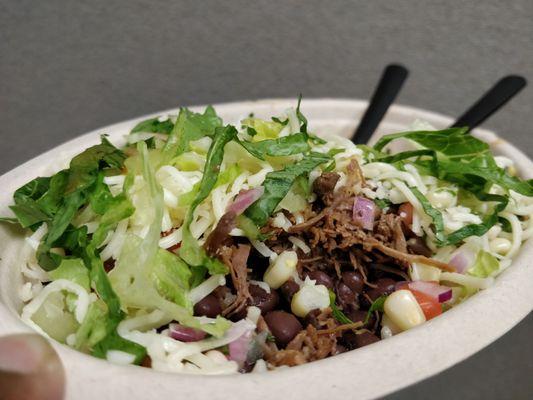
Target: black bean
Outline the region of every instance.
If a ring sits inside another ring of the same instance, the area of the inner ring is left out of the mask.
[[[407,242],[408,249],[413,253],[422,255],[428,257],[432,256],[433,252],[428,247],[423,239],[419,237],[410,238]]]
[[[271,332],[275,338],[277,344],[283,347],[287,345],[302,329],[302,325],[294,315],[283,311],[272,311],[267,313],[264,318]]]
[[[254,306],[258,307],[263,315],[268,312],[276,308],[279,302],[279,294],[274,290],[272,288],[270,293],[269,293],[258,285],[251,284],[249,287],[249,291],[252,298],[246,302],[246,306],[231,315],[231,319],[235,321],[245,318],[247,314],[247,306]]]
[[[326,273],[322,271],[316,270],[315,271],[311,271],[305,274],[310,278],[310,279],[315,280],[317,285],[323,285],[327,287],[329,289],[333,289],[334,285],[334,282],[332,278]]]
[[[279,302],[279,296],[277,292],[273,289],[271,289],[270,293],[265,290],[259,286],[253,284],[249,286],[249,291],[252,297],[252,299],[249,305],[258,307],[261,311],[262,314],[266,314],[266,313],[275,309]]]
[[[299,291],[300,287],[294,280],[291,279],[286,282],[280,287],[281,292],[286,301],[290,304],[295,293]]]
[[[388,278],[381,278],[374,283],[378,286],[376,288],[372,288],[366,292],[372,301],[375,301],[379,297],[385,295],[389,295],[394,291],[395,287],[395,280]]]
[[[368,311],[364,310],[349,310],[345,311],[346,316],[353,322],[363,322],[363,324],[366,319],[368,314]],[[375,320],[374,312],[369,316],[367,324],[363,325],[364,328],[375,325],[374,324]]]
[[[372,333],[368,332],[363,332],[355,335],[355,343],[357,347],[358,348],[374,343],[380,341],[380,340],[377,336]]]
[[[312,310],[306,315],[305,320],[305,325],[311,325],[315,327],[317,329],[321,329],[322,327],[319,322],[318,317],[321,313],[322,312],[318,309],[314,309],[316,310]]]
[[[342,273],[342,279],[343,283],[347,285],[354,293],[361,294],[364,288],[364,284],[363,277],[360,272],[351,271],[347,271]]]
[[[222,312],[222,308],[219,299],[213,294],[209,294],[197,303],[194,306],[194,314],[198,316],[204,316],[212,318],[216,317]]]
[[[357,295],[344,283],[341,281],[337,283],[336,288],[337,301],[344,307],[342,308],[351,307],[357,308]]]

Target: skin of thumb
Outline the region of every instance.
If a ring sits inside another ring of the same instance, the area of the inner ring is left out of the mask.
[[[47,340],[42,336],[35,334],[18,334],[0,337],[0,400],[64,400],[65,376],[64,369],[58,355]]]

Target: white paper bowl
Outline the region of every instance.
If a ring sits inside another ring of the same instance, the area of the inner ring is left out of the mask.
[[[161,373],[135,366],[117,366],[78,352],[58,343],[53,343],[65,366],[67,377],[67,398],[78,400],[173,398],[218,400],[237,396],[242,399],[279,398],[303,399],[350,398],[366,399],[384,395],[424,379],[456,364],[494,341],[514,326],[533,309],[533,269],[529,260],[533,255],[533,244],[528,240],[513,263],[496,281],[495,285],[428,323],[387,340],[324,360],[297,367],[267,373],[225,376],[202,376]],[[37,175],[48,175],[77,153],[99,141],[99,135],[106,132],[115,144],[122,144],[124,135],[139,121],[150,116],[139,118],[100,129],[70,141],[31,160],[0,177],[0,215],[7,215],[13,191]],[[0,335],[31,330],[20,321],[17,311],[21,305],[16,294],[21,282],[20,265],[24,257],[25,247],[21,232],[5,224],[0,224]],[[349,137],[366,106],[367,102],[352,100],[326,99],[304,100],[302,108],[314,132],[332,132]],[[257,116],[268,118],[296,104],[296,99],[276,99],[215,105],[217,111],[226,123],[235,123],[252,112]],[[417,118],[427,121],[439,129],[451,124],[452,119],[435,113],[403,106],[393,106],[380,128],[380,134],[403,130]],[[533,162],[517,149],[490,132],[477,130],[476,135],[491,144],[495,152],[513,159],[523,177],[532,178]],[[177,111],[169,110],[152,116]]]

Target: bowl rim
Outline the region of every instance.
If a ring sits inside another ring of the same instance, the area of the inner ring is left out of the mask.
[[[316,398],[325,394],[332,396],[352,396],[356,389],[359,398],[373,398],[387,394],[429,377],[465,359],[506,333],[533,309],[533,269],[528,266],[527,255],[533,255],[533,241],[527,240],[511,266],[498,277],[494,286],[481,292],[437,318],[402,334],[366,347],[294,368],[281,369],[271,373],[223,376],[202,376],[164,373],[132,366],[118,366],[84,354],[56,342],[52,342],[64,364],[67,372],[67,398],[87,399],[99,396],[103,399],[123,398],[140,399],[154,395],[173,395],[178,386],[182,395],[190,395],[196,398],[223,399],[230,390],[259,397],[270,397],[285,395],[289,389],[296,397]],[[45,171],[41,165],[56,157],[68,159],[77,152],[95,143],[102,132],[109,132],[112,140],[123,134],[136,123],[146,118],[177,112],[175,108],[152,113],[97,129],[68,141],[26,162],[1,176],[0,183],[5,190],[0,195],[0,206],[3,212],[11,197],[12,191],[36,175],[37,170]],[[347,130],[352,129],[368,103],[363,100],[331,98],[316,98],[303,100],[302,108],[312,125],[342,125]],[[32,331],[13,311],[12,299],[5,297],[13,280],[7,279],[9,259],[2,256],[0,263],[0,334]],[[380,130],[386,131],[388,127],[404,125],[415,117],[428,120],[438,128],[448,126],[454,119],[442,114],[404,105],[393,105]],[[257,110],[273,114],[296,104],[296,99],[267,99],[213,104],[219,115],[235,114],[239,110]],[[483,129],[476,129],[473,134],[489,143],[495,152],[513,158],[519,170],[528,178],[533,174],[533,163],[524,153],[493,133]],[[10,238],[10,233],[1,227],[2,238]],[[376,360],[380,361],[378,372],[367,366],[376,365]],[[5,252],[5,241],[1,241],[0,252]],[[131,385],[138,379],[142,380],[142,386]],[[190,108],[197,111],[205,106],[195,106]],[[207,384],[203,384],[199,380],[209,379]]]

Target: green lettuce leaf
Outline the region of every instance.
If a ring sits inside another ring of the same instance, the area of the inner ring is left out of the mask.
[[[173,128],[163,149],[163,153],[167,161],[190,150],[190,142],[194,141],[206,136],[212,137],[215,133],[215,129],[222,126],[222,120],[217,116],[213,107],[208,106],[203,114],[195,113],[185,108],[181,108],[176,123]]]
[[[67,337],[71,334],[75,333],[79,326],[78,322],[72,312],[69,311],[67,304],[67,297],[64,292],[53,292],[48,295],[46,299],[36,312],[32,315],[32,321],[36,323],[41,329],[54,339],[62,343],[65,343]]]
[[[102,135],[100,144],[90,147],[72,159],[69,166],[68,180],[65,194],[68,195],[75,192],[79,192],[89,187],[94,184],[100,171],[112,172],[119,173],[124,163],[126,157],[123,152],[115,147]]]
[[[146,258],[142,251],[144,241],[133,235],[129,235],[115,267],[110,273],[111,283],[118,294],[124,307],[129,308],[151,310],[160,309],[169,316],[170,320],[174,319],[184,325],[200,329],[214,336],[221,336],[230,325],[229,321],[219,316],[214,323],[201,323],[192,316],[192,305],[186,297],[189,292],[185,290],[186,284],[184,270],[174,270],[170,273],[167,265],[160,265],[162,252],[170,253],[170,257],[178,258],[166,250],[160,249],[154,258]],[[176,294],[180,285],[184,285],[178,298]],[[186,305],[180,305],[175,302],[176,299],[183,301]]]
[[[162,249],[158,249],[153,266],[152,278],[159,293],[167,299],[183,307],[192,312],[192,304],[188,296],[188,293],[190,289],[189,284],[192,274],[187,264],[172,252]]]
[[[101,341],[108,335],[107,328],[108,315],[107,308],[104,302],[100,300],[91,303],[84,319],[76,332],[75,347],[80,350],[89,352]],[[105,354],[101,356],[104,358]]]
[[[427,214],[433,218],[439,246],[451,245],[456,244],[470,236],[480,236],[486,233],[499,220],[498,214],[505,209],[509,200],[509,195],[498,195],[487,193],[492,184],[497,184],[507,191],[512,190],[527,196],[533,196],[533,180],[522,180],[509,174],[503,169],[498,167],[490,151],[489,145],[467,133],[468,128],[451,128],[439,131],[427,131],[403,132],[385,136],[379,140],[374,149],[378,154],[379,161],[393,163],[402,168],[402,161],[410,158],[419,157],[411,161],[421,172],[455,184],[464,192],[471,192],[479,201],[494,203],[488,214],[484,216],[481,224],[470,224],[452,233],[445,238],[442,234],[441,215],[419,193],[413,192],[421,202]],[[385,157],[381,152],[386,145],[399,138],[408,139],[426,148],[404,152]]]
[[[328,155],[317,153],[311,153],[302,160],[297,163],[286,166],[284,169],[268,173],[263,184],[265,189],[262,197],[248,208],[245,213],[247,217],[254,221],[257,226],[263,226],[281,201],[287,194],[296,179],[301,176],[306,176],[316,167],[331,160]]]
[[[477,255],[473,266],[467,271],[469,275],[475,276],[481,278],[486,278],[490,276],[499,269],[499,261],[492,255],[484,250],[480,250]]]
[[[243,126],[249,128],[248,131],[249,135],[253,137],[254,141],[260,141],[272,139],[276,139],[284,126],[283,124],[276,121],[267,121],[257,118],[248,118],[241,121]]]
[[[250,142],[246,141],[238,141],[248,152],[257,158],[264,160],[266,156],[287,156],[304,153],[310,150],[310,147],[308,143],[308,136],[304,132],[282,137],[281,138]]]
[[[76,258],[70,259],[63,259],[59,267],[54,270],[49,272],[49,276],[54,280],[62,279],[66,279],[71,281],[81,286],[88,291],[90,290],[90,280],[89,273],[88,269],[84,266],[83,260]]]
[[[68,229],[74,217],[80,208],[89,201],[89,196],[102,173],[119,172],[123,165],[125,157],[123,152],[114,147],[103,135],[100,144],[90,147],[72,159],[68,170],[60,173],[51,178],[49,190],[42,196],[46,196],[45,209],[49,210],[56,209],[55,213],[47,223],[48,231],[39,246],[37,253],[37,258],[41,267],[49,271],[57,267],[63,258],[49,251]],[[60,205],[56,200],[61,198]]]
[[[232,126],[227,126],[222,128],[217,128],[211,145],[207,155],[203,176],[197,193],[188,211],[182,226],[183,237],[179,253],[181,258],[190,266],[206,268],[210,274],[227,274],[227,267],[219,260],[208,257],[204,249],[200,246],[198,242],[192,235],[190,231],[190,225],[193,219],[193,215],[195,208],[207,198],[217,182],[219,175],[220,165],[223,159],[225,145],[236,137],[238,131]]]
[[[31,228],[38,226],[42,222],[50,221],[59,208],[63,199],[63,194],[67,180],[68,172],[65,170],[56,174],[52,177],[39,177],[29,182],[15,191],[13,198],[16,204],[9,207],[14,213],[20,225],[24,228],[30,227]]]
[[[131,308],[149,310],[160,309],[169,316],[169,320],[173,319],[185,325],[201,329],[215,336],[222,335],[230,324],[226,319],[219,317],[214,323],[202,324],[192,316],[192,304],[188,298],[189,284],[192,275],[187,265],[174,254],[159,248],[159,242],[164,203],[162,190],[155,178],[154,170],[148,160],[148,154],[145,143],[139,143],[138,147],[143,161],[143,176],[153,204],[153,218],[147,234],[143,240],[131,233],[126,239],[123,248],[114,268],[109,275],[109,279],[113,288],[116,292],[124,309]],[[111,346],[116,338],[112,339],[108,342]],[[213,143],[218,143],[216,136]]]
[[[488,182],[497,184],[508,190],[513,190],[526,196],[533,196],[533,180],[521,180],[517,177],[511,176],[503,169],[498,167],[493,157],[488,144],[467,133],[468,128],[450,128],[445,130],[435,131],[426,131],[404,132],[383,136],[373,148],[379,152],[392,141],[400,138],[409,139],[426,148],[435,152],[438,160],[437,165],[437,176],[441,179],[456,183],[470,191],[481,191]],[[400,153],[390,157],[401,157]],[[426,163],[417,163],[423,167]]]
[[[169,119],[162,122],[160,122],[158,116],[157,118],[153,118],[139,122],[131,131],[130,133],[135,133],[139,132],[146,133],[153,133],[170,134],[174,126],[173,122]]]

